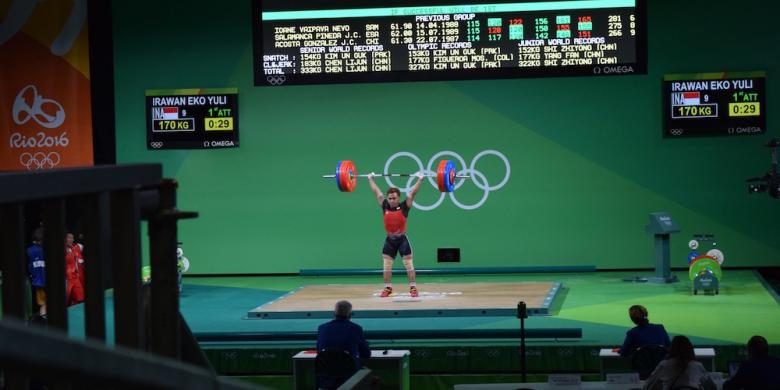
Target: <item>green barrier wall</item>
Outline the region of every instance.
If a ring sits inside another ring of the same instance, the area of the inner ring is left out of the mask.
[[[304,268],[379,268],[383,231],[380,213],[365,179],[352,194],[338,193],[335,183],[318,177],[333,171],[339,159],[354,159],[360,172],[381,171],[390,156],[401,151],[413,153],[425,163],[439,151],[454,151],[470,164],[481,151],[496,150],[508,158],[512,174],[502,188],[485,193],[469,182],[431,211],[412,210],[408,228],[418,267],[436,267],[436,247],[460,247],[462,260],[446,267],[487,267],[593,265],[599,268],[653,267],[653,240],[642,230],[651,211],[669,211],[684,231],[672,238],[673,266],[686,266],[687,242],[693,233],[715,233],[728,266],[774,265],[780,258],[780,203],[764,194],[748,196],[744,179],[763,174],[769,167],[769,152],[762,145],[776,133],[774,99],[780,67],[773,16],[778,5],[753,0],[722,8],[705,1],[649,1],[649,74],[640,76],[332,85],[262,88],[252,86],[251,1],[157,1],[113,2],[118,162],[162,162],[165,174],[180,181],[179,208],[200,211],[200,219],[180,222],[180,234],[194,274],[227,273],[289,273]],[[767,72],[768,135],[740,137],[667,140],[661,138],[661,81],[664,73],[763,70]],[[145,145],[144,89],[213,88],[238,87],[241,147],[233,150],[147,151]],[[474,166],[495,187],[505,176],[504,162],[494,155],[485,155]],[[428,184],[417,197],[424,206],[436,202],[440,195]],[[410,158],[398,158],[392,165],[393,171],[416,171]],[[473,204],[487,197],[478,209],[464,211],[453,203]]]
[[[510,373],[520,370],[519,345],[502,345],[465,347],[445,346],[406,346],[402,344],[391,347],[395,349],[407,349],[411,351],[410,366],[412,375],[432,374],[469,375],[490,373]],[[292,374],[292,356],[306,348],[256,348],[252,347],[226,348],[205,346],[204,353],[220,375],[285,375]],[[528,346],[527,351],[527,369],[532,374],[560,372],[598,373],[600,369],[599,350],[604,346],[585,345],[573,346],[550,345],[546,346]],[[728,373],[728,362],[746,360],[746,352],[744,346],[730,345],[714,346],[716,356],[715,363],[716,371]]]

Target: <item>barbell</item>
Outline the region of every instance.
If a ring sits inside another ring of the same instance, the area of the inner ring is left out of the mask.
[[[368,174],[358,174],[354,162],[350,160],[342,160],[337,163],[335,174],[326,175],[322,175],[323,178],[335,178],[338,189],[343,192],[353,192],[357,184],[357,177],[368,177]],[[437,166],[437,170],[435,174],[424,174],[425,177],[436,177],[437,187],[441,192],[451,192],[455,189],[456,179],[462,179],[469,178],[469,175],[458,175],[455,163],[450,160],[441,160]],[[379,177],[408,177],[415,176],[415,174],[403,173],[381,173],[373,175]]]

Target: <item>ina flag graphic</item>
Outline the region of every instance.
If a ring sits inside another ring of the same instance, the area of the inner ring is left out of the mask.
[[[163,114],[163,119],[179,119],[179,114],[178,107],[164,107],[162,108]]]
[[[682,93],[683,97],[683,105],[699,105],[700,103],[700,92],[696,91],[698,92],[684,92]]]
[[[672,105],[697,105],[701,104],[700,101],[700,92],[696,91],[697,92],[686,92],[672,93]]]

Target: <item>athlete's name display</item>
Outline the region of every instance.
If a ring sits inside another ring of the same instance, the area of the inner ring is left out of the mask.
[[[238,92],[236,88],[224,88],[220,89],[192,89],[146,90],[147,148],[151,150],[168,149],[196,149],[231,148],[239,146],[238,117]]]
[[[475,0],[466,3],[456,0],[443,0],[434,2],[381,0],[374,2],[351,0],[328,2],[316,0],[253,0],[254,64],[255,86],[266,86],[327,83],[564,76],[580,75],[596,76],[646,73],[646,0],[576,0],[554,1]]]
[[[765,72],[754,72],[681,74],[665,75],[662,94],[663,100],[663,136],[672,138],[685,137],[726,135],[724,136],[762,134],[766,128],[765,81]]]

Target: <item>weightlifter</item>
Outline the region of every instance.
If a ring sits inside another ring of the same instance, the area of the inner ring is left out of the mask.
[[[388,189],[386,198],[374,181],[375,174],[370,172],[367,176],[372,190],[382,209],[385,229],[387,233],[382,252],[383,264],[383,274],[385,286],[380,296],[387,297],[391,295],[393,291],[391,280],[393,262],[397,254],[401,255],[406,269],[410,288],[410,295],[415,298],[419,295],[416,285],[416,276],[413,261],[412,249],[406,234],[406,224],[409,211],[412,207],[414,197],[419,190],[424,176],[421,171],[413,175],[418,179],[404,201],[400,202],[400,189],[392,187]]]

